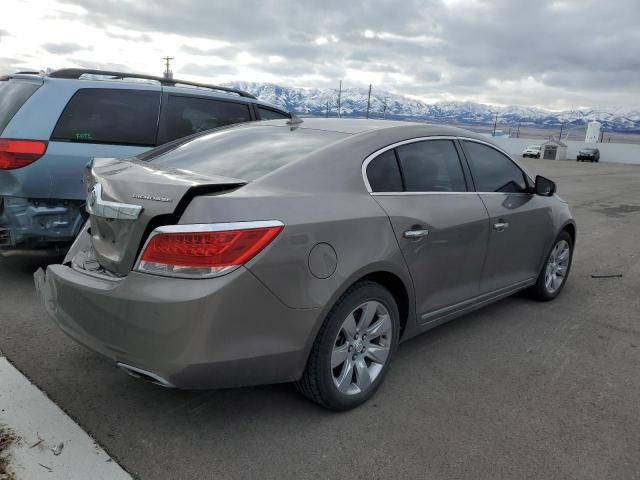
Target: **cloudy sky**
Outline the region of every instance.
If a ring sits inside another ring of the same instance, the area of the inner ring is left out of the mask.
[[[368,85],[428,101],[465,100],[496,104],[532,105],[555,109],[590,107],[625,110],[640,107],[640,0],[405,0],[401,1],[289,0],[3,0],[0,18],[0,74],[25,68],[91,67],[160,74],[163,68],[161,56],[174,55],[173,71],[176,77],[213,82],[242,81],[272,82],[299,87],[335,87],[341,78],[345,86],[364,86]]]

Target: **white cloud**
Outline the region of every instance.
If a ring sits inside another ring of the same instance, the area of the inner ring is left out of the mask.
[[[163,71],[162,56],[175,56],[172,67],[176,77],[213,82],[242,80],[265,81],[305,87],[335,86],[341,78],[350,86],[374,86],[425,100],[470,100],[498,104],[517,103],[564,109],[576,105],[640,105],[640,29],[640,3],[636,0],[618,0],[615,10],[603,15],[602,4],[596,0],[490,0],[405,0],[400,6],[394,1],[372,0],[358,2],[298,0],[247,0],[239,3],[216,0],[186,0],[163,2],[109,0],[4,0],[0,20],[0,73],[17,68],[120,66],[130,71],[159,74]],[[589,35],[573,34],[589,24]]]

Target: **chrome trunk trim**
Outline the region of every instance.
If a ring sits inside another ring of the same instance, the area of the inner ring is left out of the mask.
[[[99,217],[122,220],[136,220],[139,216],[142,210],[142,206],[108,201],[102,199],[102,187],[98,182],[90,191],[87,198],[86,209],[89,214]]]

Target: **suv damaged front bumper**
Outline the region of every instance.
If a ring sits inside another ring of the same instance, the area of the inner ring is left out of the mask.
[[[191,389],[241,386],[293,381],[300,378],[305,365],[319,313],[318,309],[293,309],[286,306],[271,293],[250,271],[243,267],[222,277],[207,279],[176,279],[131,271],[126,277],[116,278],[81,270],[73,265],[50,265],[45,272],[41,268],[34,274],[36,287],[48,313],[65,333],[88,348],[99,353],[130,373],[163,385]]]
[[[14,249],[33,248],[47,248],[66,247],[76,236],[83,222],[84,208],[84,201],[70,200],[34,199],[6,196],[0,198],[0,252]]]

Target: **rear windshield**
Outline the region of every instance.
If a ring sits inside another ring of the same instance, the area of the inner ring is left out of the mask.
[[[195,138],[186,142],[180,141],[159,147],[137,157],[140,161],[152,161],[155,165],[184,169],[206,174],[230,177],[251,181],[267,174],[305,155],[349,136],[345,133],[298,128],[267,126],[246,127],[221,129]]]
[[[13,80],[0,81],[0,135],[13,117],[26,101],[42,84]]]

